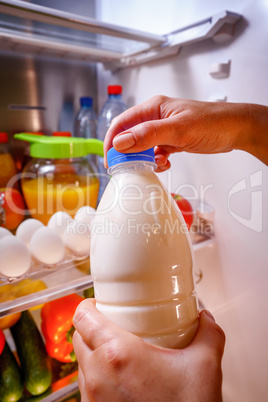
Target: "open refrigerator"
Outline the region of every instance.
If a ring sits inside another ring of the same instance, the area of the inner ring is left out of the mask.
[[[90,1],[11,1],[0,1],[0,75],[1,87],[0,112],[1,130],[9,133],[14,153],[19,152],[13,134],[21,131],[36,132],[40,130],[49,136],[53,130],[71,131],[80,96],[93,96],[96,113],[100,110],[106,98],[106,86],[112,84],[123,85],[123,96],[128,107],[143,102],[155,94],[209,101],[261,103],[268,106],[268,46],[267,33],[268,5],[267,0],[228,1],[192,0],[185,2],[173,0],[166,1],[116,0],[116,6],[110,0]],[[215,213],[214,235],[196,234],[193,238],[197,279],[197,293],[202,304],[211,311],[225,332],[227,339],[223,365],[223,402],[267,400],[266,373],[268,358],[266,343],[268,336],[268,326],[266,322],[268,299],[266,288],[268,273],[267,237],[268,221],[266,208],[268,195],[267,182],[267,168],[255,158],[239,151],[221,155],[180,154],[171,156],[172,169],[159,176],[170,192],[181,193],[195,204],[201,201],[214,207]],[[47,289],[0,305],[0,316],[21,311],[75,292],[80,294],[93,285],[89,270],[89,257],[79,260],[71,258],[52,270],[46,267],[35,267],[31,276],[46,281]],[[43,398],[46,402],[64,400],[77,392],[77,379],[73,376],[68,383]]]

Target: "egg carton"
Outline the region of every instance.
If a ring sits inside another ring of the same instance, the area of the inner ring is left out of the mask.
[[[89,256],[90,248],[90,238],[91,236],[90,223],[95,213],[93,208],[87,206],[79,209],[73,220],[68,213],[60,211],[54,214],[50,219],[47,226],[38,220],[30,218],[23,221],[17,229],[15,236],[5,228],[0,227],[0,281],[5,284],[21,280],[25,278],[42,276],[47,270],[50,272],[72,266]],[[81,231],[81,225],[83,225],[83,231]]]
[[[68,250],[66,250],[66,253],[63,259],[59,262],[55,264],[42,264],[32,257],[30,266],[29,270],[22,275],[14,277],[10,276],[5,276],[0,274],[0,287],[7,284],[14,284],[22,280],[27,279],[39,279],[51,274],[54,272],[66,271],[75,267],[79,270],[82,270],[85,274],[89,274],[89,254],[79,255],[80,256],[74,255]],[[85,271],[85,265],[88,266]]]

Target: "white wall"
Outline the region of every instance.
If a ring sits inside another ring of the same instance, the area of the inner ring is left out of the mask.
[[[224,375],[223,392],[225,402],[252,401],[264,402],[268,400],[267,374],[268,360],[268,294],[267,290],[268,276],[268,215],[267,211],[268,199],[268,168],[252,156],[238,151],[220,155],[198,155],[182,153],[171,157],[172,165],[171,172],[160,176],[166,184],[171,183],[170,188],[174,192],[184,185],[191,186],[199,192],[202,186],[211,186],[206,193],[206,201],[215,207],[216,213],[216,245],[206,251],[202,250],[196,253],[197,266],[203,271],[204,278],[198,286],[198,293],[207,308],[211,310],[225,331],[227,338],[226,349],[223,364]],[[124,88],[124,98],[129,106],[142,102],[155,94],[204,100],[226,96],[229,102],[248,102],[268,105],[268,0],[190,0],[186,1],[170,0],[114,0],[103,0],[98,3],[98,16],[104,21],[160,34],[165,33],[225,10],[236,12],[244,17],[237,27],[234,41],[220,45],[209,41],[184,47],[177,56],[141,67],[123,70],[114,74],[99,69],[99,107],[103,103],[106,96],[106,84],[120,82]],[[214,79],[209,74],[209,68],[212,63],[226,61],[231,59],[231,73],[228,79]],[[230,196],[230,205],[228,208],[228,197],[236,184],[239,191]],[[251,188],[251,180],[257,185]]]

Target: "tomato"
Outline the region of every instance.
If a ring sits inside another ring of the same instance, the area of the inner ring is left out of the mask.
[[[18,190],[11,188],[0,188],[0,198],[2,198],[2,206],[5,211],[5,223],[3,226],[10,230],[16,229],[23,220],[25,212],[25,206],[23,198],[21,194]]]
[[[5,336],[2,330],[0,328],[0,356],[4,348],[5,344]]]
[[[171,193],[171,194],[179,208],[184,218],[186,224],[189,230],[192,224],[194,215],[192,207],[189,201],[185,198],[177,194]]]

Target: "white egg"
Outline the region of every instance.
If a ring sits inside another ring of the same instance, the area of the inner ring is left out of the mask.
[[[0,239],[1,239],[7,236],[13,236],[13,235],[8,229],[1,227],[0,228]]]
[[[67,212],[59,211],[54,214],[51,217],[47,225],[47,227],[48,227],[54,230],[62,237],[63,237],[68,221],[72,220],[72,218]]]
[[[82,223],[78,223],[74,219],[73,222],[69,222],[63,237],[65,245],[76,255],[88,255],[90,251],[90,241],[91,233],[88,225]]]
[[[16,237],[20,239],[21,239],[29,248],[31,239],[36,230],[40,228],[44,227],[44,224],[40,221],[36,219],[28,219],[24,221],[18,226],[18,227],[16,231]]]
[[[50,265],[55,264],[59,262],[63,259],[65,253],[65,249],[63,241],[60,235],[52,229],[44,226],[36,230],[31,239],[30,244],[30,250],[33,256],[40,262],[44,264]]]
[[[31,263],[31,257],[30,252],[28,248],[23,241],[19,239],[15,236],[6,236],[0,240],[0,273],[10,278],[14,277],[18,277],[23,275],[30,269]]]
[[[76,213],[74,219],[77,223],[86,224],[84,225],[89,225],[89,228],[91,228],[92,221],[96,213],[96,210],[93,208],[89,206],[83,206],[85,207],[81,207]]]

